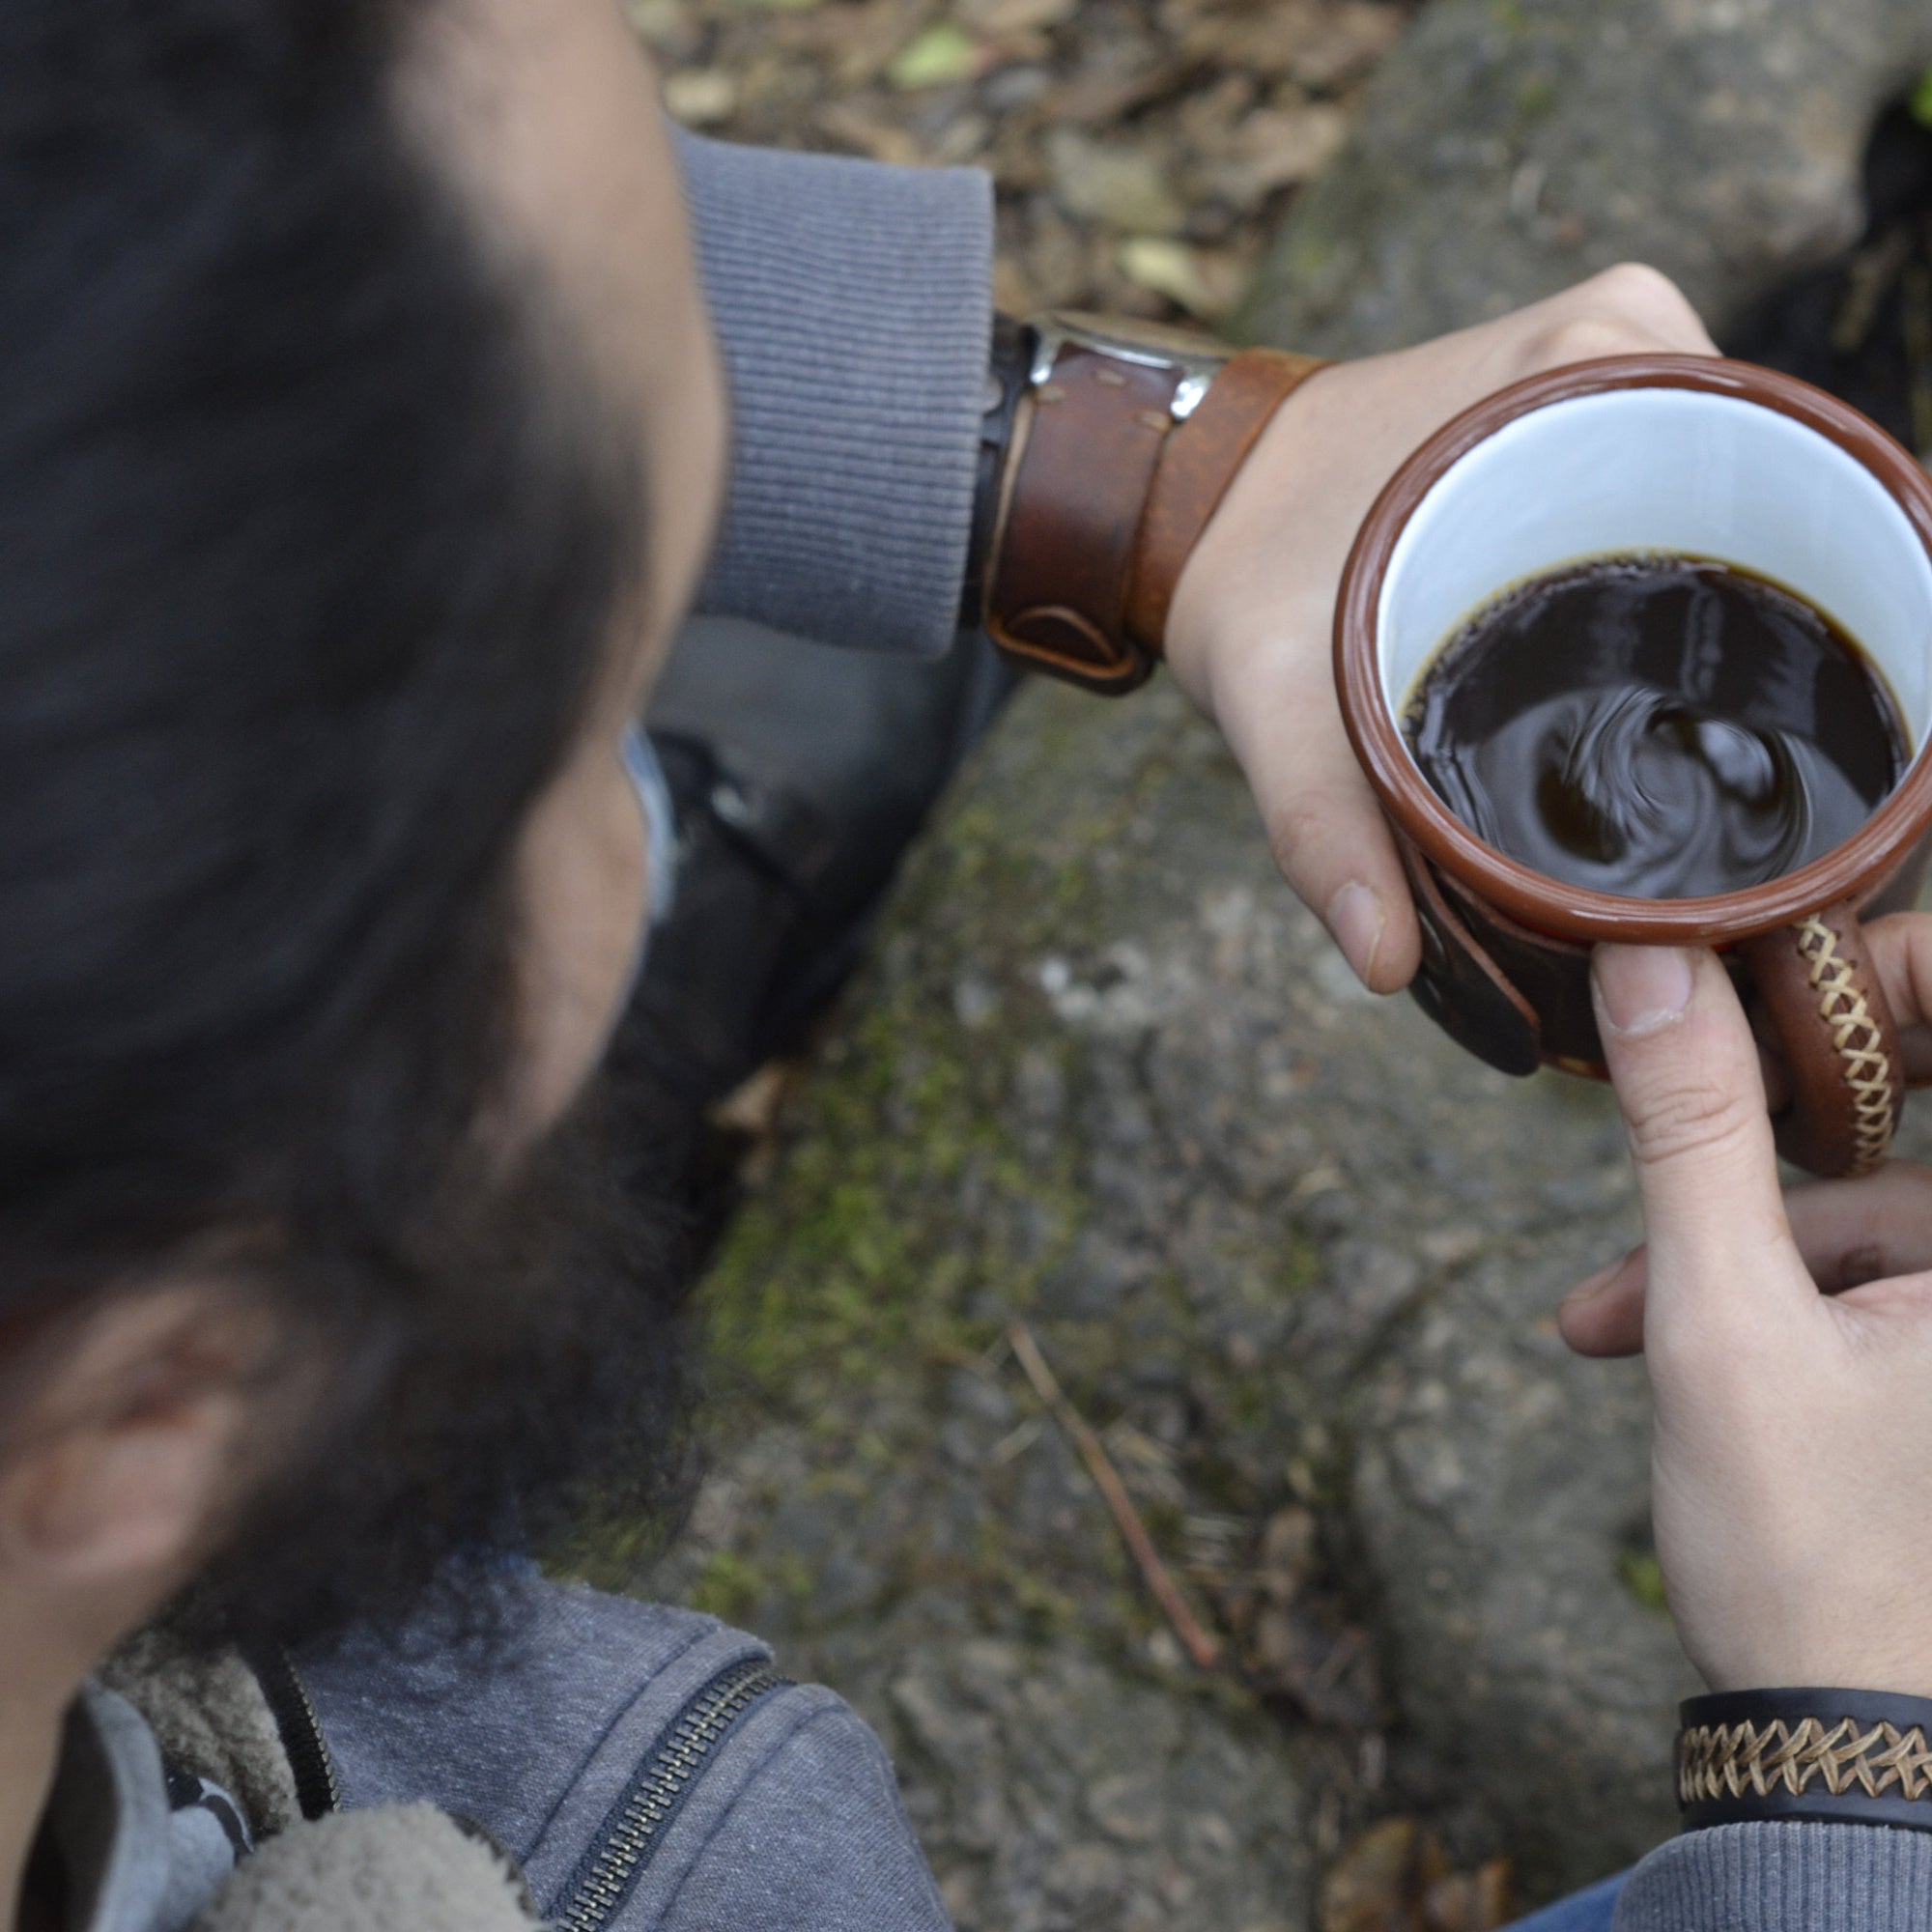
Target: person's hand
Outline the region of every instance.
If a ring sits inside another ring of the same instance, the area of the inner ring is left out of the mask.
[[[1278,864],[1291,886],[1324,923],[1359,977],[1378,992],[1406,985],[1419,961],[1419,935],[1396,848],[1343,730],[1331,671],[1331,624],[1341,573],[1358,526],[1396,468],[1430,433],[1475,402],[1519,379],[1575,361],[1622,353],[1716,353],[1700,321],[1672,284],[1652,270],[1623,266],[1516,314],[1392,355],[1334,365],[1305,382],[1269,425],[1207,528],[1178,585],[1167,631],[1166,657],[1182,687],[1216,721],[1250,781]]]
[[[1558,1318],[1567,1341],[1588,1354],[1645,1350],[1655,1407],[1652,1497],[1658,1554],[1672,1613],[1688,1654],[1716,1690],[1818,1685],[1932,1695],[1932,1175],[1910,1166],[1780,1195],[1759,1051],[1730,982],[1712,953],[1604,947],[1595,964],[1599,1025],[1634,1155],[1648,1238],[1644,1248],[1572,1293]],[[1925,1045],[1924,1009],[1910,1001],[1911,954],[1932,987],[1932,919],[1875,924],[1872,948],[1903,1026]]]

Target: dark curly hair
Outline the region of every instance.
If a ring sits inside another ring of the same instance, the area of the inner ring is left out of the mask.
[[[586,1155],[545,1150],[508,1189],[475,1164],[470,1128],[505,1067],[515,835],[581,728],[622,606],[642,573],[636,428],[603,406],[568,341],[493,260],[463,193],[404,128],[393,77],[419,5],[383,0],[8,0],[0,25],[0,1308],[80,1298],[159,1271],[219,1232],[246,1231],[251,1278],[340,1369],[332,1424],[301,1478],[302,1551],[277,1569],[257,1537],[204,1592],[279,1628],[401,1600],[447,1552],[543,1530],[545,1500],[620,1453],[639,1470],[669,1413],[674,1348],[650,1231]]]

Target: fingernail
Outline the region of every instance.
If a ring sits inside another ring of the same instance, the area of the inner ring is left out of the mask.
[[[1332,895],[1323,922],[1359,979],[1368,984],[1386,923],[1386,916],[1378,895],[1362,882],[1349,882]]]
[[[1563,1305],[1574,1308],[1592,1301],[1604,1293],[1620,1275],[1627,1264],[1629,1256],[1621,1258],[1577,1284],[1563,1298]]]
[[[1679,1019],[1689,1003],[1693,985],[1693,967],[1690,955],[1678,948],[1602,946],[1595,955],[1594,970],[1602,1015],[1613,1031],[1624,1036],[1641,1036]]]

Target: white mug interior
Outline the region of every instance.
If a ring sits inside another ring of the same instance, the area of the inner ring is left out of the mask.
[[[1382,696],[1397,725],[1423,668],[1483,605],[1523,581],[1591,556],[1628,552],[1673,552],[1727,561],[1787,586],[1835,621],[1876,664],[1896,700],[1915,764],[1932,736],[1932,560],[1906,512],[1869,470],[1831,439],[1774,409],[1738,397],[1682,388],[1648,386],[1560,400],[1516,418],[1457,460],[1420,500],[1393,547],[1377,611],[1377,651]]]

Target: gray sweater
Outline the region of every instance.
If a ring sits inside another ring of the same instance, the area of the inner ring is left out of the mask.
[[[935,653],[951,639],[964,555],[989,317],[990,204],[983,177],[737,150],[693,139],[681,147],[706,275],[733,383],[737,440],[727,524],[703,604],[799,633],[879,648]],[[521,1644],[494,1663],[435,1641],[303,1661],[307,1686],[351,1811],[424,1800],[478,1822],[526,1866],[540,1913],[561,1914],[670,1724],[697,1693],[763,1655],[754,1640],[689,1613],[581,1592],[539,1589]],[[765,1688],[627,1881],[608,1932],[942,1932],[946,1914],[920,1856],[879,1743],[837,1697],[810,1687]],[[1932,1837],[1877,1828],[1792,1825],[1727,1828],[1676,1839],[1639,1864],[1617,1908],[1618,1932],[1898,1932],[1932,1926]],[[230,1870],[226,1793],[164,1787],[153,1735],[129,1708],[96,1695],[78,1714],[54,1809],[84,1904],[78,1932],[179,1932]],[[205,1715],[197,1707],[176,1715],[190,1742]],[[264,1918],[246,1908],[220,1920],[253,1929]],[[366,1909],[340,1921],[389,1926]]]

